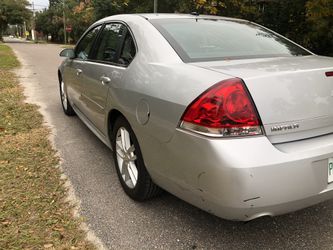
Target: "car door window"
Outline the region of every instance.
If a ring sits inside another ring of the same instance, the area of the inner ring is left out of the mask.
[[[127,32],[126,37],[124,41],[123,47],[119,58],[118,63],[126,66],[130,64],[134,58],[136,53],[136,49],[133,38],[130,33],[131,32]]]
[[[78,59],[87,60],[89,56],[91,50],[93,46],[95,40],[98,34],[101,27],[102,26],[97,26],[88,32],[81,40],[76,48],[76,56]]]
[[[118,54],[117,54],[119,50],[119,46],[123,38],[126,33],[126,28],[123,24],[115,23],[111,23],[113,24],[108,24],[106,25],[101,33],[100,39],[95,57],[96,60],[99,61],[111,63],[117,63]]]

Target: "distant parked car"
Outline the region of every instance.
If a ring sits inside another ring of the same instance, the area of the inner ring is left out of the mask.
[[[138,14],[112,16],[94,23],[84,34],[74,49],[64,49],[60,55],[67,57],[58,70],[62,106],[66,115],[76,115],[107,145],[113,149],[114,160],[121,185],[129,196],[140,201],[148,199],[160,193],[160,187],[192,204],[220,217],[233,220],[249,220],[263,216],[274,216],[310,206],[333,197],[333,59],[316,55],[276,33],[249,21],[212,16],[170,14]]]
[[[13,35],[9,35],[9,38],[14,38],[14,36]]]

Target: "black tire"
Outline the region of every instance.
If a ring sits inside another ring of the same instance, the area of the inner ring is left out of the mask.
[[[152,180],[145,166],[140,148],[136,137],[129,123],[124,117],[120,116],[114,124],[112,132],[112,140],[113,156],[115,164],[118,177],[123,189],[128,196],[137,201],[142,201],[150,199],[160,194],[162,191]],[[129,162],[126,167],[126,161],[124,160],[125,164],[122,165],[124,169],[128,170],[121,172],[119,165],[119,159],[123,159],[117,150],[122,147],[119,147],[119,133],[121,134],[122,129],[127,130],[130,138],[130,147],[134,146],[133,152],[132,152],[136,159],[130,162],[134,163],[137,170],[137,181],[135,186],[131,180],[127,180],[126,184],[124,175],[127,175],[123,173],[127,171],[128,176],[130,171]],[[128,185],[130,181],[134,186]],[[118,139],[118,149],[117,146],[117,137]]]
[[[72,107],[68,99],[67,90],[66,86],[61,77],[59,77],[59,84],[60,98],[62,106],[64,113],[68,116],[74,116],[75,114],[75,112]]]

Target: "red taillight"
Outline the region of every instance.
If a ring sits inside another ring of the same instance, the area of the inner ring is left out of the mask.
[[[327,77],[333,77],[333,72],[327,72],[325,73]]]
[[[229,79],[218,83],[206,91],[201,95],[188,107],[183,116],[181,126],[183,128],[213,136],[232,136],[255,135],[262,134],[260,121],[255,108],[246,90],[242,80],[236,78],[234,79]]]

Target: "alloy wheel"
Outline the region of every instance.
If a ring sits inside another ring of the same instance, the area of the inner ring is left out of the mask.
[[[118,165],[122,178],[127,186],[132,189],[136,186],[138,179],[138,169],[136,163],[137,157],[135,153],[135,147],[131,140],[130,135],[126,128],[120,127],[117,132],[116,137],[116,149],[117,161]]]
[[[68,106],[67,94],[66,93],[65,89],[65,85],[63,81],[61,81],[61,99],[64,109],[67,110]]]

